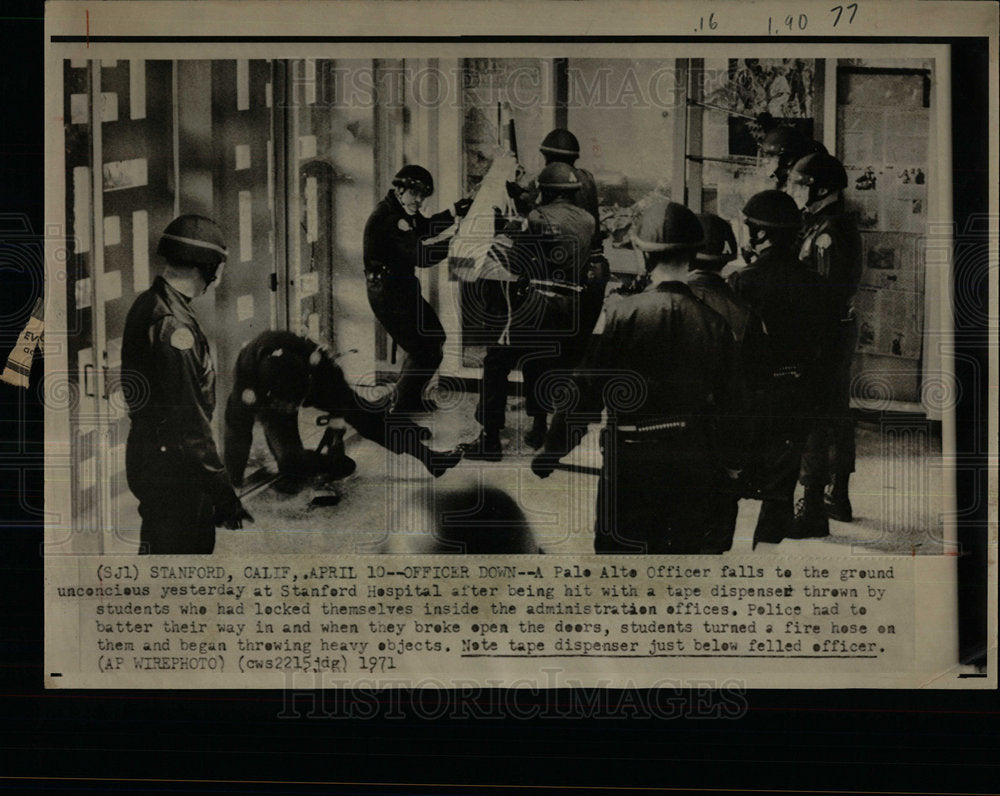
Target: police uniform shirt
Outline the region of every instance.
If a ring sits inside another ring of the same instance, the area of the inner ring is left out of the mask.
[[[826,282],[814,272],[800,265],[791,253],[781,251],[775,248],[768,248],[762,252],[753,263],[730,275],[729,283],[738,297],[746,301],[758,315],[766,328],[770,350],[777,366],[807,365],[815,362],[824,331],[828,328],[829,302]]]
[[[805,216],[805,224],[801,233],[798,259],[807,267],[826,279],[831,289],[830,297],[838,317],[845,317],[859,285],[863,270],[861,237],[854,216],[843,211],[843,202],[839,201],[821,208],[814,214]]]
[[[594,220],[594,225],[588,246],[592,250],[601,250],[603,237],[599,221],[599,202],[596,181],[592,173],[585,169],[573,166],[574,171],[580,184],[578,191],[573,195],[571,202],[578,207],[586,211]],[[515,205],[520,215],[529,215],[538,200],[540,192],[536,177],[531,179],[520,195],[515,198]]]
[[[738,342],[742,344],[752,324],[759,326],[759,320],[748,305],[737,297],[725,279],[717,271],[695,270],[690,272],[687,283],[694,295],[725,318]]]
[[[233,497],[232,488],[216,448],[210,425],[215,406],[215,370],[207,340],[190,306],[190,299],[170,285],[162,276],[158,276],[151,287],[136,299],[127,316],[122,342],[122,369],[124,374],[135,374],[148,390],[133,390],[126,393],[133,432],[161,449],[168,448],[179,451],[191,477],[192,485],[211,495],[217,504]]]
[[[651,285],[642,292],[609,304],[602,333],[594,338],[580,367],[579,377],[588,399],[583,404],[593,408],[595,399],[600,400],[619,423],[640,423],[661,417],[724,413],[731,410],[738,394],[734,335],[724,318],[696,298],[689,287],[682,282],[668,281]],[[614,379],[625,380],[617,391],[610,388]],[[634,382],[638,375],[642,384]]]
[[[528,214],[526,231],[510,235],[520,252],[512,257],[509,268],[513,273],[526,275],[532,278],[578,285],[583,283],[590,243],[595,225],[593,217],[586,211],[564,197],[559,197],[549,203],[535,208]]]
[[[365,272],[369,274],[382,272],[393,277],[415,277],[415,267],[428,267],[436,264],[446,257],[448,252],[448,241],[427,244],[429,240],[445,231],[454,221],[453,215],[447,210],[428,217],[421,214],[408,215],[393,191],[389,192],[374,209],[365,226],[363,238],[363,256]]]
[[[364,437],[383,445],[386,439],[384,412],[365,400],[350,388],[342,370],[328,351],[314,341],[287,331],[269,331],[261,334],[243,346],[238,356],[235,370],[234,387],[226,406],[226,465],[235,483],[241,483],[252,442],[252,428],[258,414],[269,407],[269,399],[260,383],[259,367],[266,357],[277,355],[298,358],[309,366],[310,384],[302,402],[303,407],[313,407],[333,416],[342,418]]]

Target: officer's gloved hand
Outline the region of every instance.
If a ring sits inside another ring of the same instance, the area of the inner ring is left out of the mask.
[[[559,460],[559,456],[555,454],[549,453],[543,451],[535,455],[532,460],[531,467],[533,473],[538,477],[543,479],[548,477],[554,471],[555,467]]]
[[[230,530],[242,529],[243,521],[254,522],[253,516],[246,511],[237,495],[233,491],[226,500],[215,508],[215,525],[224,527]]]
[[[473,203],[473,198],[464,198],[455,202],[453,210],[454,215],[458,218],[464,218],[467,214]]]

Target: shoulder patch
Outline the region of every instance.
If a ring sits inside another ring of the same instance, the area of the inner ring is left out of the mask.
[[[175,349],[182,351],[190,350],[194,347],[195,339],[191,330],[185,327],[180,327],[171,334],[170,343]]]
[[[404,218],[400,218],[397,224],[398,229],[403,232],[408,232],[412,230],[411,224]]]

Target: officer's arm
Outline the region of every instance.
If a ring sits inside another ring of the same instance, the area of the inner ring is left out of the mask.
[[[152,336],[154,366],[162,381],[167,415],[167,433],[180,450],[193,480],[212,497],[216,506],[227,506],[238,501],[226,470],[221,461],[212,436],[210,421],[200,402],[202,364],[196,351],[197,342],[189,329],[178,323],[174,317],[168,315],[151,329]]]
[[[407,241],[406,245],[414,247],[413,260],[418,267],[427,267],[435,265],[443,260],[448,255],[450,236],[437,241],[439,236],[455,223],[455,217],[449,209],[428,217],[418,214],[415,218],[414,229],[411,235],[414,242]]]

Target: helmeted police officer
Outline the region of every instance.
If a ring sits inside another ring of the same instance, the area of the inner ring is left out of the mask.
[[[749,452],[756,447],[762,430],[759,421],[767,386],[773,371],[766,333],[760,318],[752,307],[735,293],[720,271],[736,258],[738,248],[734,232],[729,222],[714,214],[702,214],[698,216],[704,232],[705,245],[693,258],[687,283],[694,295],[725,318],[735,337],[741,389],[738,412],[742,422],[734,423],[730,444],[732,451],[728,460],[741,463],[740,470],[744,469],[750,460]],[[743,491],[741,483],[734,483],[731,504],[734,522],[738,508],[738,500]]]
[[[602,406],[608,413],[608,426],[602,434],[603,463],[598,492],[595,531],[596,553],[720,553],[731,548],[734,525],[730,499],[719,500],[728,491],[725,426],[733,411],[737,391],[735,336],[723,317],[695,297],[686,282],[691,259],[704,242],[702,229],[695,215],[686,207],[663,199],[651,204],[633,228],[632,245],[643,252],[651,283],[642,293],[624,296],[607,306],[603,332],[594,336],[574,378],[578,390],[569,407],[556,413],[543,450],[533,459],[532,468],[539,477],[548,477],[561,457],[578,445],[587,421],[600,420]]]
[[[233,390],[226,405],[225,462],[233,482],[241,485],[252,441],[252,431],[255,420],[261,420],[268,445],[277,462],[280,474],[299,479],[320,474],[335,478],[345,477],[355,471],[355,462],[344,454],[339,445],[331,445],[328,450],[307,450],[303,448],[298,426],[298,411],[301,406],[312,407],[344,420],[363,436],[397,453],[407,453],[418,459],[437,477],[459,462],[459,455],[434,452],[419,442],[419,427],[404,418],[387,418],[384,410],[355,393],[348,384],[341,369],[327,349],[311,340],[287,331],[267,331],[243,346],[237,359]]]
[[[476,418],[483,427],[479,439],[462,447],[466,458],[498,462],[502,458],[500,432],[504,428],[509,372],[520,363],[523,376],[526,411],[534,423],[525,440],[531,447],[540,447],[545,438],[547,415],[553,408],[542,376],[554,370],[573,368],[597,319],[584,310],[586,266],[595,219],[572,201],[580,186],[575,169],[558,161],[547,166],[538,177],[542,202],[528,214],[524,228],[507,229],[503,238],[510,245],[495,247],[497,260],[520,278],[517,287],[504,283],[509,318],[496,343],[487,346]]]
[[[140,554],[208,554],[214,551],[216,525],[235,529],[251,518],[238,498],[217,452],[210,425],[215,405],[215,371],[208,342],[189,303],[218,279],[227,255],[222,232],[212,220],[198,215],[182,215],[169,224],[162,235],[156,252],[167,262],[163,273],[135,300],[127,316],[122,343],[122,369],[136,378],[145,388],[127,393],[131,423],[126,452],[126,470],[129,487],[138,499],[141,518]]]
[[[815,153],[800,159],[790,171],[788,191],[803,211],[804,221],[799,240],[798,258],[804,265],[827,280],[831,326],[824,338],[825,344],[822,352],[825,402],[820,407],[817,426],[809,434],[804,454],[801,479],[805,492],[798,518],[804,532],[823,533],[828,517],[847,522],[853,519],[848,489],[850,476],[855,466],[855,430],[850,408],[850,368],[857,341],[857,323],[852,303],[862,275],[862,244],[855,217],[845,211],[842,191],[847,187],[847,174],[841,162],[829,154]]]
[[[768,179],[773,181],[776,189],[782,190],[786,186],[789,170],[800,159],[810,153],[827,151],[821,143],[810,139],[794,127],[786,125],[778,125],[765,134],[761,144],[761,152],[763,159],[763,172]]]
[[[729,277],[735,293],[756,311],[765,326],[773,369],[766,390],[767,411],[765,421],[768,427],[760,448],[761,455],[752,475],[756,493],[763,501],[753,542],[776,542],[796,536],[793,500],[806,433],[818,399],[819,352],[827,322],[827,301],[824,281],[795,258],[794,246],[800,223],[800,213],[793,199],[779,190],[767,190],[753,196],[745,205],[743,211],[754,256],[750,264]]]
[[[595,225],[590,244],[590,250],[587,262],[587,277],[584,282],[586,288],[582,305],[585,315],[592,316],[595,323],[599,316],[610,274],[610,266],[603,252],[604,235],[600,225],[599,204],[596,180],[591,172],[576,165],[580,152],[579,141],[572,132],[564,128],[556,128],[547,134],[541,143],[540,150],[547,166],[554,163],[565,163],[575,170],[580,187],[571,201],[592,215]],[[514,200],[516,208],[521,215],[527,215],[539,199],[540,191],[537,177],[524,186],[517,182],[508,183],[508,193]]]
[[[396,390],[395,413],[417,413],[435,408],[422,397],[424,389],[442,361],[445,332],[435,311],[423,297],[415,269],[434,266],[448,255],[448,241],[438,239],[471,204],[471,200],[462,199],[449,209],[427,218],[419,212],[422,204],[434,191],[433,177],[426,169],[418,165],[407,165],[398,171],[392,182],[393,188],[378,204],[367,221],[364,232],[364,265],[369,303],[376,316],[393,340],[405,353]]]

